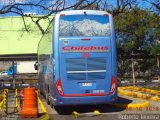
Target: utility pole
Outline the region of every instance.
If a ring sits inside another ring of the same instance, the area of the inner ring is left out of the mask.
[[[136,83],[135,77],[134,64],[134,59],[132,57],[132,73],[133,83],[134,87]]]
[[[15,88],[15,67],[14,66],[15,64],[13,60],[12,64],[13,72],[12,70],[13,76],[12,74],[13,80],[13,88]]]
[[[158,75],[158,80],[160,83],[160,79],[159,70],[160,69],[159,66],[160,68],[159,56],[157,56],[157,63]]]

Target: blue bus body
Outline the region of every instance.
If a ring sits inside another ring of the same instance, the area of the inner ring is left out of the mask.
[[[114,28],[112,15],[108,13],[103,11],[89,10],[73,10],[71,11],[63,11],[55,15],[53,26],[53,30],[45,35],[41,40],[39,44],[38,52],[39,74],[39,82],[40,92],[46,97],[47,103],[58,106],[67,105],[92,104],[110,103],[117,101],[117,84],[116,77],[117,79],[116,70],[116,48]]]

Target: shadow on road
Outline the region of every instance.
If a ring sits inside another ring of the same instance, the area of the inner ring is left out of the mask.
[[[125,110],[125,108],[121,108],[114,106],[110,104],[100,104],[98,105],[85,105],[69,106],[63,106],[55,107],[55,111],[56,110],[58,114],[63,115],[68,115],[72,114],[73,111],[77,111],[79,113],[83,113],[94,112],[92,111],[97,110],[101,112],[102,113],[106,113],[119,112]],[[128,104],[132,102],[133,101],[125,98],[119,97],[117,102],[118,104],[121,103]]]

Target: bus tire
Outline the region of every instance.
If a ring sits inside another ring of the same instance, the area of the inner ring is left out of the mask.
[[[47,101],[46,101],[49,106],[50,104],[50,102],[47,98]]]
[[[48,105],[50,104],[49,97],[50,96],[46,95],[46,101]]]
[[[53,108],[54,107],[53,103],[50,103],[50,107]]]

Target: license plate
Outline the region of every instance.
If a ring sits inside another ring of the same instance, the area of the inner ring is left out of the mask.
[[[94,84],[90,83],[82,83],[82,86],[92,86]]]

